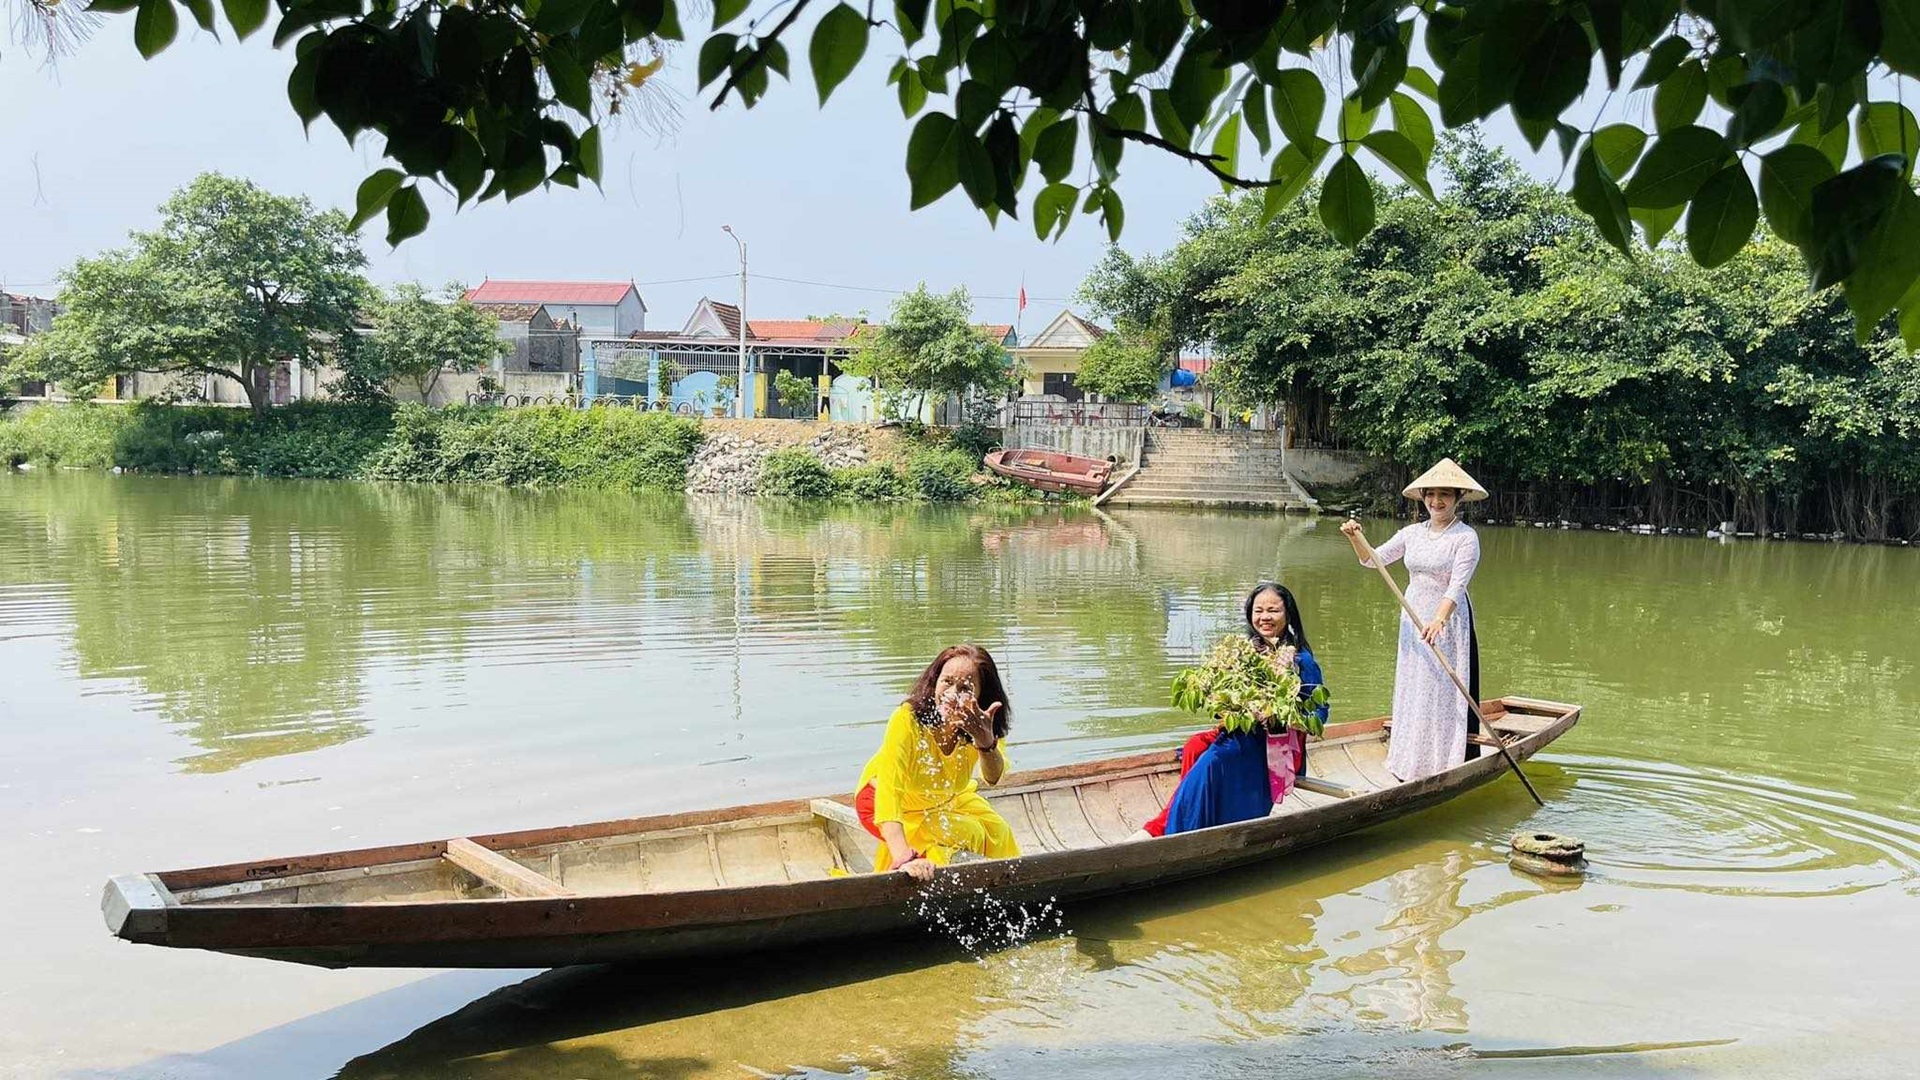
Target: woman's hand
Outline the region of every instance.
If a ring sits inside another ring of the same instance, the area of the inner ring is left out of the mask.
[[[1341,524],[1340,531],[1351,540],[1357,537],[1361,533],[1362,527],[1358,520],[1351,518]]]
[[[935,864],[923,856],[917,856],[904,863],[896,864],[893,869],[903,871],[915,880],[924,883],[932,880],[935,869]]]
[[[1420,628],[1419,635],[1422,641],[1430,645],[1436,644],[1445,628],[1447,619],[1443,617],[1436,617]]]
[[[994,718],[1002,707],[1002,703],[996,702],[984,710],[970,707],[961,713],[959,721],[961,728],[966,732],[976,749],[983,753],[992,750],[998,742],[994,729]]]

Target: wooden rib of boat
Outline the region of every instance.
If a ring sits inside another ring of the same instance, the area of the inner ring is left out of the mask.
[[[729,953],[891,932],[913,925],[923,886],[901,873],[867,874],[875,844],[845,798],[783,801],[708,811],[118,877],[107,884],[102,909],[111,932],[131,942],[206,950],[325,966],[544,967]],[[1170,799],[1177,780],[1177,752],[1163,751],[1010,775],[984,793],[1014,828],[1023,857],[962,863],[938,871],[939,892],[984,889],[1005,902],[1068,901],[1177,881],[1280,855],[1438,804],[1502,776],[1508,766],[1494,752],[1419,781],[1398,784],[1386,770],[1383,719],[1330,726],[1309,751],[1309,776],[1269,817],[1146,841],[1128,838]],[[1577,723],[1579,706],[1507,696],[1486,703],[1489,725],[1505,736],[1515,759],[1527,759]]]
[[[1113,462],[1051,451],[1028,449],[1003,449],[990,452],[984,458],[985,465],[993,472],[1043,490],[1097,494],[1104,489],[1113,469]]]

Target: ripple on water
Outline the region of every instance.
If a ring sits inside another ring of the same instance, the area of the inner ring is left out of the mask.
[[[1574,794],[1565,801],[1565,819],[1551,824],[1587,841],[1590,876],[1631,885],[1736,895],[1799,896],[1838,895],[1889,885],[1920,886],[1920,828],[1859,808],[1851,796],[1770,779],[1621,759],[1571,757],[1558,759],[1575,780]]]

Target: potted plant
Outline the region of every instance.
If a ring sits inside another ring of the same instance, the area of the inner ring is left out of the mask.
[[[1278,664],[1276,654],[1260,652],[1249,638],[1237,635],[1221,639],[1202,664],[1182,670],[1172,682],[1172,701],[1176,707],[1211,717],[1228,732],[1245,732],[1264,725],[1270,732],[1292,727],[1318,737],[1324,727],[1316,710],[1329,699],[1324,685],[1303,696],[1300,675],[1291,667]]]
[[[737,376],[725,375],[716,379],[715,398],[712,408],[714,416],[721,417],[730,413],[738,391],[739,383]]]

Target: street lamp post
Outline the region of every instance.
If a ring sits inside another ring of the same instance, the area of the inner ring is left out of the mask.
[[[743,419],[747,416],[746,394],[747,390],[747,323],[746,308],[747,286],[747,269],[746,246],[730,225],[723,225],[723,231],[734,239],[738,248],[740,267],[740,296],[739,300],[737,377],[735,415]]]

